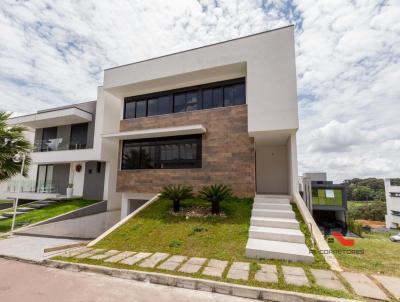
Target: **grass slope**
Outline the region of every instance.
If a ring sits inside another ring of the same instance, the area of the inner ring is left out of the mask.
[[[359,238],[355,239],[355,245],[352,247],[343,247],[335,240],[330,246],[332,250],[349,250],[353,249],[358,250],[363,250],[364,254],[353,254],[349,253],[337,254],[335,255],[340,263],[345,269],[368,273],[379,273],[387,275],[398,276],[400,277],[400,243],[391,242],[388,237],[392,234],[388,233],[363,233],[364,238]]]
[[[189,256],[210,257],[217,259],[239,260],[244,258],[244,252],[247,241],[249,223],[251,212],[252,199],[232,198],[221,203],[222,210],[226,213],[227,217],[187,218],[180,216],[175,216],[170,213],[171,202],[160,199],[104,239],[97,246],[101,248],[110,248],[122,250],[158,252],[164,252]],[[182,202],[182,207],[188,207],[196,205],[210,206],[206,201],[193,199]]]
[[[22,214],[16,217],[16,226],[18,226],[26,223],[31,224],[48,219],[49,218],[81,208],[87,206],[98,201],[95,201],[78,199],[76,200],[67,201],[49,205],[48,207],[34,210],[25,214]],[[0,232],[8,232],[11,228],[12,218],[0,222]]]

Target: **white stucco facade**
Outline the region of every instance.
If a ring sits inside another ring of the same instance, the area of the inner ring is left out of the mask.
[[[123,209],[123,216],[128,215],[127,206],[129,198],[149,197],[155,192],[151,192],[147,195],[122,192],[117,192],[117,178],[120,167],[120,144],[123,139],[158,137],[176,135],[184,133],[204,133],[208,131],[201,125],[159,129],[157,133],[145,130],[126,132],[120,131],[120,123],[123,118],[124,98],[145,94],[240,78],[245,78],[247,111],[248,115],[248,135],[254,139],[256,184],[253,193],[292,194],[298,193],[297,176],[297,158],[296,135],[299,125],[297,99],[296,74],[294,42],[294,26],[288,26],[283,28],[144,61],[105,70],[103,86],[97,88],[96,115],[92,116],[94,124],[93,148],[78,150],[64,150],[48,152],[36,152],[32,154],[34,165],[45,164],[70,163],[69,181],[74,183],[74,195],[80,196],[83,192],[85,170],[89,161],[99,161],[105,163],[104,188],[103,199],[108,201],[108,211]],[[64,124],[67,118],[80,122],[85,119],[90,120],[91,116],[81,110],[68,109],[48,112],[39,116],[15,119],[27,125],[51,126]],[[80,174],[74,173],[76,164],[83,166]]]
[[[395,185],[390,177],[384,180],[387,211],[387,215],[385,215],[386,228],[400,228],[400,185]]]

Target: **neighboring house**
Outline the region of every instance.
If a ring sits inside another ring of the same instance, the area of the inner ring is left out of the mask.
[[[305,173],[301,179],[301,189],[304,199],[311,201],[310,210],[316,222],[325,234],[329,234],[332,230],[337,229],[345,233],[347,229],[347,223],[346,219],[347,215],[347,205],[346,186],[343,184],[333,184],[333,182],[327,180],[327,174],[323,172],[319,172],[317,173]],[[310,189],[305,188],[309,185]]]
[[[57,193],[64,194],[67,183],[74,183],[74,195],[108,200],[108,211],[121,209],[121,218],[130,213],[135,200],[147,198],[159,192],[163,186],[170,184],[184,184],[193,186],[196,191],[205,185],[221,183],[231,186],[236,195],[253,197],[257,193],[291,195],[298,191],[296,136],[299,124],[298,115],[293,25],[283,28],[105,70],[103,86],[98,88],[97,101],[40,111],[35,114],[11,119],[11,123],[29,126],[35,131],[35,151],[32,155],[33,163],[31,171],[31,191],[37,193]]]
[[[98,113],[99,104],[95,101],[39,111],[33,114],[8,119],[10,124],[18,124],[26,126],[29,130],[27,136],[33,144],[32,163],[28,176],[22,182],[20,197],[24,199],[33,199],[65,195],[68,184],[73,184],[73,195],[91,199],[103,200],[103,193],[105,173],[105,161],[102,155],[100,131],[102,131],[103,115]],[[18,190],[18,176],[2,185],[2,194],[6,197],[14,197]]]
[[[387,211],[387,215],[385,215],[386,227],[389,228],[399,228],[400,226],[400,178],[393,179],[395,178],[386,178],[384,180]]]

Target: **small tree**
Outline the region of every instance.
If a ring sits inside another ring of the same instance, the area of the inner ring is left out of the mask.
[[[29,154],[32,148],[30,143],[24,136],[23,132],[27,130],[25,127],[17,126],[8,126],[7,121],[11,114],[3,112],[0,112],[0,182],[7,180],[19,173],[21,169],[21,162],[14,162],[13,158],[16,154],[21,153],[25,154],[25,162],[23,174],[25,176],[27,175],[31,161]]]
[[[175,212],[179,212],[180,208],[180,202],[186,199],[191,198],[193,197],[192,188],[192,187],[181,185],[173,186],[175,185],[169,185],[164,187],[163,188],[160,197],[165,199],[170,200],[173,202],[173,211]]]
[[[220,202],[227,198],[228,198],[232,195],[231,190],[228,186],[220,184],[214,184],[216,185],[207,186],[203,187],[201,191],[199,191],[199,193],[200,197],[210,202],[211,202],[212,208],[212,214],[219,214],[220,210]]]

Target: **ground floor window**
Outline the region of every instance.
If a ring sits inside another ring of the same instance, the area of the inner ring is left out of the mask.
[[[201,135],[195,135],[193,136],[187,136],[160,138],[141,140],[129,140],[123,142],[121,166],[121,170],[140,169],[173,169],[196,168],[201,168]]]
[[[39,165],[38,168],[36,184],[36,192],[43,193],[47,193],[52,192],[54,191],[53,184],[53,175],[54,165]]]

